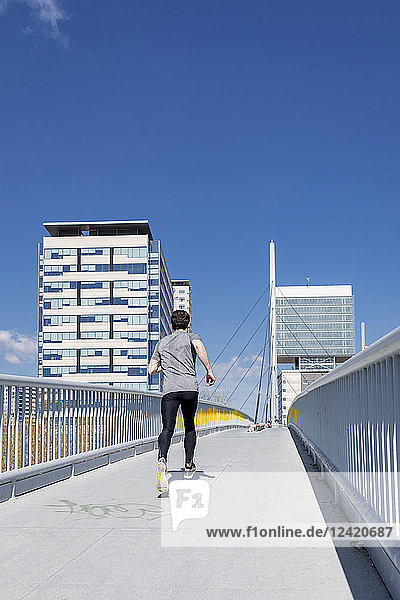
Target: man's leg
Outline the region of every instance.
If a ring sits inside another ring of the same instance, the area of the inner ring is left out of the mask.
[[[185,464],[191,464],[193,460],[195,446],[196,444],[196,436],[194,419],[197,408],[198,400],[198,392],[190,391],[190,392],[181,392],[182,397],[181,408],[184,421],[185,431],[184,447],[185,449]]]
[[[166,460],[176,422],[176,417],[180,402],[180,395],[174,392],[162,396],[161,405],[161,412],[163,428],[158,438],[159,451],[158,452],[158,458],[163,458]]]

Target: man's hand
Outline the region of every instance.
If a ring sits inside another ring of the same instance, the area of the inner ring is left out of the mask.
[[[212,371],[211,370],[207,372],[206,379],[206,386],[210,386],[214,384],[216,379]]]

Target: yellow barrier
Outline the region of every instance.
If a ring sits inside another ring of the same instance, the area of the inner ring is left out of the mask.
[[[207,409],[199,408],[196,413],[195,418],[195,427],[204,426],[208,426],[226,421],[243,422],[243,416],[238,410],[214,406],[211,406]],[[184,421],[180,408],[177,414],[176,425],[176,430],[184,430]]]
[[[297,425],[300,426],[300,419],[299,410],[294,408],[290,408],[288,415],[288,423],[291,422],[292,422]]]

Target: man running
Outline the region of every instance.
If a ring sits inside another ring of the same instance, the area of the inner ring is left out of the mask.
[[[164,337],[157,343],[148,367],[149,374],[162,372],[164,377],[163,384],[163,394],[161,404],[161,412],[163,428],[158,439],[159,450],[158,454],[156,487],[161,492],[168,491],[167,468],[167,456],[175,426],[178,408],[181,406],[185,430],[184,448],[185,452],[185,477],[192,477],[196,469],[193,459],[196,442],[196,436],[194,420],[198,399],[198,384],[196,378],[195,364],[196,354],[206,369],[206,386],[214,385],[215,379],[205,347],[198,334],[188,332],[190,317],[185,310],[175,310],[171,316],[171,321],[173,333]]]

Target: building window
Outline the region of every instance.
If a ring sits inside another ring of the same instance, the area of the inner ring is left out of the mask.
[[[43,320],[44,327],[45,326],[58,326],[64,324],[76,323],[77,321],[77,317],[72,315],[68,315],[58,316],[53,315],[51,316],[45,316]]]
[[[123,263],[119,264],[114,264],[113,269],[115,271],[126,271],[130,274],[146,274],[147,272],[147,264],[145,263]]]
[[[109,255],[110,253],[110,248],[82,248],[81,250],[81,254],[82,256],[89,255]]]
[[[147,305],[147,298],[145,297],[114,297],[114,305],[125,305],[131,307],[143,307]]]
[[[134,325],[141,324],[145,325],[147,322],[147,316],[145,315],[114,315],[114,323],[126,323],[129,325]]]
[[[64,374],[75,374],[77,369],[73,366],[61,366],[59,367],[43,367],[43,376],[46,377],[60,377]]]
[[[147,355],[146,348],[136,348],[132,349],[114,349],[113,353],[115,358],[119,356],[124,357],[128,359],[147,359]]]
[[[61,259],[65,256],[77,256],[77,249],[73,249],[63,248],[61,249],[45,249],[44,252],[44,257],[46,260],[49,259]]]
[[[107,331],[81,331],[81,339],[109,339],[109,332]]]
[[[139,331],[114,331],[114,339],[123,339],[130,342],[146,342],[147,340],[147,332]]]
[[[43,336],[43,341],[46,343],[53,343],[60,342],[66,340],[76,340],[77,336],[76,332],[64,332],[62,333],[44,333]]]
[[[110,282],[94,281],[90,282],[81,282],[81,289],[109,289],[110,285]]]
[[[74,298],[54,298],[56,299],[52,299],[44,301],[44,309],[60,309],[64,307],[71,306],[76,306],[78,301]]]
[[[147,256],[147,248],[145,247],[129,247],[127,248],[115,248],[114,251],[114,255],[121,255],[126,256],[129,258],[146,258]]]
[[[81,301],[81,305],[84,306],[92,306],[105,305],[109,305],[110,303],[110,299],[108,298],[82,298]]]
[[[105,365],[86,365],[80,367],[80,373],[86,373],[90,374],[95,373],[107,373],[111,372],[109,366]]]
[[[125,373],[129,376],[147,376],[147,368],[145,367],[133,367],[126,365],[114,365],[113,371],[116,373],[119,372]]]
[[[63,273],[70,272],[76,272],[77,270],[77,266],[75,265],[45,265],[44,270],[44,275],[47,276],[53,276],[62,275]]]
[[[109,315],[82,315],[81,318],[81,323],[106,322],[109,323]]]
[[[110,265],[108,264],[81,264],[81,271],[84,272],[108,272],[110,269]]]
[[[122,280],[120,281],[118,280],[114,282],[114,288],[125,288],[129,291],[145,291],[147,288],[147,281],[143,280],[130,281],[128,280],[126,281]]]
[[[47,293],[56,293],[61,292],[65,290],[72,289],[76,289],[77,287],[77,282],[59,282],[55,283],[45,283],[44,286],[44,292]]]
[[[53,349],[49,351],[45,351],[43,355],[43,360],[60,360],[64,358],[76,358],[76,350],[72,349]]]
[[[82,349],[81,350],[81,357],[86,357],[99,356],[108,357],[109,355],[109,349],[86,348],[84,348]]]

